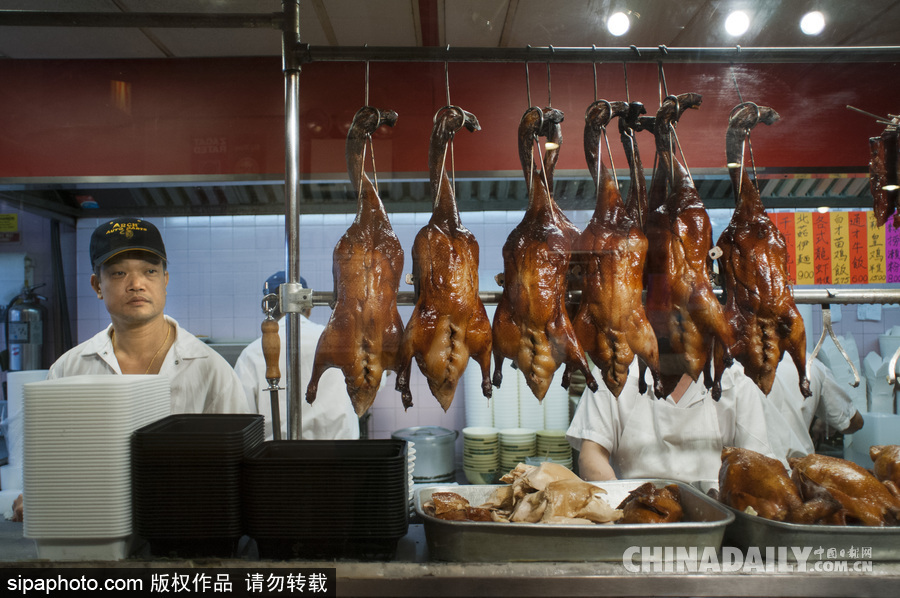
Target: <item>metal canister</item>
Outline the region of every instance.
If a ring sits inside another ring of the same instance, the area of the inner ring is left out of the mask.
[[[458,431],[435,426],[420,426],[398,430],[392,433],[392,438],[409,442],[415,449],[415,459],[413,471],[413,481],[417,484],[441,483],[454,482],[456,478],[455,441],[458,436]]]

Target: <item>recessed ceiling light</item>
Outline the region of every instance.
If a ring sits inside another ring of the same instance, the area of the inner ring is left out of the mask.
[[[744,34],[749,28],[750,21],[748,15],[742,11],[733,11],[726,19],[725,24],[725,28],[728,34],[734,36],[738,36]]]
[[[823,31],[825,26],[825,19],[823,13],[819,11],[812,11],[805,14],[801,19],[800,26],[802,32],[807,35],[817,35]]]
[[[821,206],[816,208],[819,213],[827,213],[830,211],[830,207],[826,206]]]
[[[623,12],[616,12],[609,17],[607,21],[607,28],[611,35],[618,36],[624,35],[630,29],[630,21],[628,16]]]

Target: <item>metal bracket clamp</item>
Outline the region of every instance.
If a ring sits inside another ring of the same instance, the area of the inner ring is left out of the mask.
[[[282,283],[279,288],[279,299],[282,313],[300,313],[313,307],[312,295],[313,293],[312,289],[303,288],[299,282]]]

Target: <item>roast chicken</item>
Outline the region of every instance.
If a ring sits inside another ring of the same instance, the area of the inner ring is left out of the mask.
[[[623,511],[623,516],[617,523],[623,524],[628,523],[646,524],[651,523],[672,523],[682,521],[684,516],[684,511],[681,504],[681,494],[680,489],[675,483],[659,488],[655,488],[652,482],[646,482],[630,492],[628,496],[616,508]]]
[[[654,377],[657,392],[663,392],[659,380],[659,357],[656,338],[645,314],[642,300],[644,267],[648,242],[638,222],[629,216],[615,181],[600,158],[601,137],[612,116],[625,117],[628,111],[627,103],[601,100],[590,105],[585,116],[584,150],[589,169],[597,185],[595,212],[573,247],[573,259],[577,260],[581,273],[581,301],[573,322],[576,338],[602,374],[604,382],[612,394],[618,398],[626,383],[630,364],[637,355],[641,361],[640,391],[645,392],[643,370],[648,366]]]
[[[804,500],[782,463],[777,460],[748,449],[733,447],[725,447],[722,452],[722,463],[719,473],[719,484],[718,497],[720,502],[745,513],[750,509],[757,515],[766,519],[791,523],[812,524],[828,518],[841,509],[841,504],[824,491],[814,492]]]
[[[346,145],[346,156],[350,181],[357,195],[358,208],[355,220],[336,245],[333,254],[334,302],[332,314],[318,342],[306,399],[311,404],[316,398],[318,381],[324,371],[332,367],[339,367],[344,375],[347,389],[357,415],[362,416],[373,403],[385,370],[397,370],[403,326],[397,307],[397,295],[403,267],[404,255],[400,242],[393,230],[376,189],[364,171],[365,148],[375,130],[382,125],[393,126],[398,118],[396,112],[365,106],[356,113],[349,130]]]
[[[873,461],[873,470],[875,475],[896,497],[900,498],[900,445],[875,445],[870,448],[870,456]]]
[[[733,336],[720,304],[714,294],[710,279],[712,239],[711,224],[704,205],[687,171],[675,157],[673,131],[677,116],[687,108],[696,108],[702,101],[698,93],[667,97],[657,112],[654,125],[658,163],[649,195],[650,206],[646,234],[649,244],[646,268],[647,297],[645,310],[658,341],[663,392],[659,398],[669,395],[685,373],[696,382],[704,372],[704,382],[716,401],[721,396],[721,375],[730,362],[728,349],[733,343]],[[662,201],[667,179],[673,188]],[[713,357],[716,366],[712,374]]]
[[[800,392],[807,397],[811,395],[810,384],[806,374],[806,339],[804,323],[794,302],[788,276],[788,252],[784,236],[769,217],[761,201],[759,191],[745,169],[744,148],[751,129],[759,122],[770,125],[780,117],[772,108],[745,102],[735,108],[730,119],[726,137],[726,155],[737,204],[731,220],[716,244],[722,251],[719,262],[726,299],[724,312],[734,335],[734,341],[730,348],[731,356],[742,364],[746,375],[767,395],[772,389],[778,365],[785,350],[790,355],[799,374]]]
[[[816,495],[824,490],[840,503],[842,508],[823,521],[828,524],[844,525],[888,526],[900,524],[900,500],[895,496],[870,472],[850,461],[819,454],[811,454],[799,459],[788,459],[792,469],[792,478],[803,496]]]
[[[529,204],[522,220],[509,235],[503,247],[504,286],[493,320],[494,385],[499,387],[502,382],[502,365],[505,358],[509,358],[521,373],[532,392],[540,401],[545,396],[556,370],[562,365],[567,366],[562,379],[563,386],[567,389],[571,371],[583,371],[588,386],[596,391],[597,383],[589,371],[586,356],[576,338],[566,307],[567,279],[570,262],[570,244],[562,222],[550,196],[544,169],[534,160],[533,146],[544,126],[544,118],[554,118],[553,111],[547,117],[540,108],[532,107],[522,117],[518,131],[519,153],[529,190]]]
[[[900,143],[897,123],[887,127],[879,137],[873,137],[869,139],[870,152],[869,173],[870,190],[873,197],[873,211],[878,225],[883,226],[891,215],[895,213],[900,203],[900,191],[898,187],[900,181]],[[900,225],[900,214],[895,214],[895,226]]]
[[[457,131],[464,126],[471,131],[481,129],[475,116],[455,106],[448,106],[439,110],[435,117],[429,152],[429,166],[433,203],[433,213],[429,223],[417,233],[412,250],[413,272],[416,303],[404,333],[396,387],[406,408],[413,404],[409,385],[411,364],[414,357],[427,382],[431,391],[445,411],[450,407],[459,381],[471,357],[477,361],[482,370],[482,393],[489,398],[492,392],[490,369],[492,338],[491,324],[479,295],[479,247],[474,235],[461,223],[452,185],[446,170],[446,158],[449,144]]]

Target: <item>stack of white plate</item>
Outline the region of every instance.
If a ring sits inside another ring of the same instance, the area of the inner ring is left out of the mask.
[[[564,372],[565,366],[561,366],[557,371],[549,389],[542,402],[543,412],[543,419],[542,426],[536,429],[564,430],[568,428],[569,422],[569,397],[568,390],[562,387],[562,377]]]
[[[494,386],[491,402],[493,415],[492,420],[493,426],[501,429],[519,427],[519,399],[518,384],[519,372],[513,368],[510,360],[505,360],[501,370],[503,378],[500,388]]]
[[[481,385],[481,371],[477,363],[471,360],[463,375],[465,414],[466,425],[471,426],[490,427],[493,423],[491,400],[483,395]],[[496,393],[498,389],[491,391]]]
[[[566,438],[564,430],[541,430],[536,433],[536,459],[543,461],[548,461],[560,464],[572,470],[573,465],[573,460],[571,448]]]
[[[26,503],[23,535],[36,541],[38,557],[49,559],[93,559],[114,560],[128,557],[132,532],[131,436],[134,431],[170,414],[170,390],[168,378],[156,376],[87,375],[29,383],[24,386],[24,492]]]
[[[499,434],[500,448],[500,463],[501,475],[513,469],[520,463],[525,463],[527,458],[536,454],[536,431],[532,429],[520,428],[507,428],[500,430]]]
[[[472,484],[494,484],[498,478],[498,473],[500,465],[499,429],[492,427],[467,427],[462,430],[463,436],[463,467],[467,480]]]

